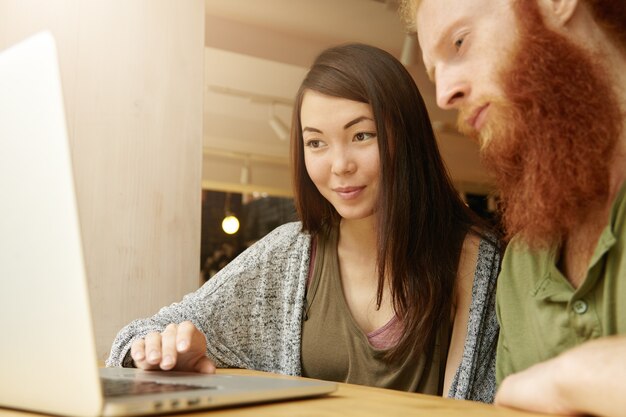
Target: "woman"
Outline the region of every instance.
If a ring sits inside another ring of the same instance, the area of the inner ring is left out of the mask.
[[[324,51],[316,60],[296,96],[291,143],[296,207],[302,221],[280,226],[233,261],[198,290],[148,319],[131,322],[117,335],[107,365],[135,366],[146,369],[214,371],[215,366],[247,368],[491,402],[495,389],[493,370],[497,332],[493,299],[500,258],[496,242],[462,202],[453,187],[440,156],[424,103],[410,75],[396,59],[378,48],[353,43]]]

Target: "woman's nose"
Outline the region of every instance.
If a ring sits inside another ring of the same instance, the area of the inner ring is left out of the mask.
[[[355,171],[356,165],[351,157],[350,152],[344,149],[339,149],[333,152],[332,173],[336,175],[343,175],[351,173]]]

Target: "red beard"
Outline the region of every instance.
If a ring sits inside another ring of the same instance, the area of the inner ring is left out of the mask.
[[[601,60],[562,36],[546,28],[534,1],[515,1],[521,37],[510,63],[499,75],[505,98],[502,102],[492,101],[483,135],[487,136],[481,154],[485,165],[494,174],[500,193],[500,208],[507,238],[516,235],[533,250],[561,243],[571,230],[577,227],[594,208],[607,202],[609,191],[609,168],[621,129],[622,118],[616,93],[609,81],[610,77],[598,64]]]

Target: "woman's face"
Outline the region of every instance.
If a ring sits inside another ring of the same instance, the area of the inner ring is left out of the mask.
[[[362,219],[370,216],[374,213],[378,200],[380,161],[376,125],[370,104],[329,96],[308,89],[304,94],[301,109],[301,118],[305,166],[310,177],[318,190],[333,206],[343,219]]]

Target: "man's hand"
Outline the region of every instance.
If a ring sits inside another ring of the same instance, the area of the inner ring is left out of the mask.
[[[581,415],[566,405],[558,386],[556,377],[559,372],[559,362],[557,358],[551,360],[535,365],[521,372],[509,376],[503,380],[496,395],[495,401],[495,405],[510,407],[539,412],[566,415]]]
[[[521,372],[511,375],[503,380],[495,399],[495,404],[527,410],[566,415],[624,416],[626,408],[626,397],[623,386],[620,382],[626,378],[626,336],[610,336],[587,342],[552,359],[535,365]]]
[[[131,356],[137,369],[153,370],[157,369],[206,373],[215,373],[215,365],[206,355],[206,342],[205,337],[189,320],[178,324],[170,323],[162,333],[154,332],[150,333],[143,339],[135,340],[131,347]]]

